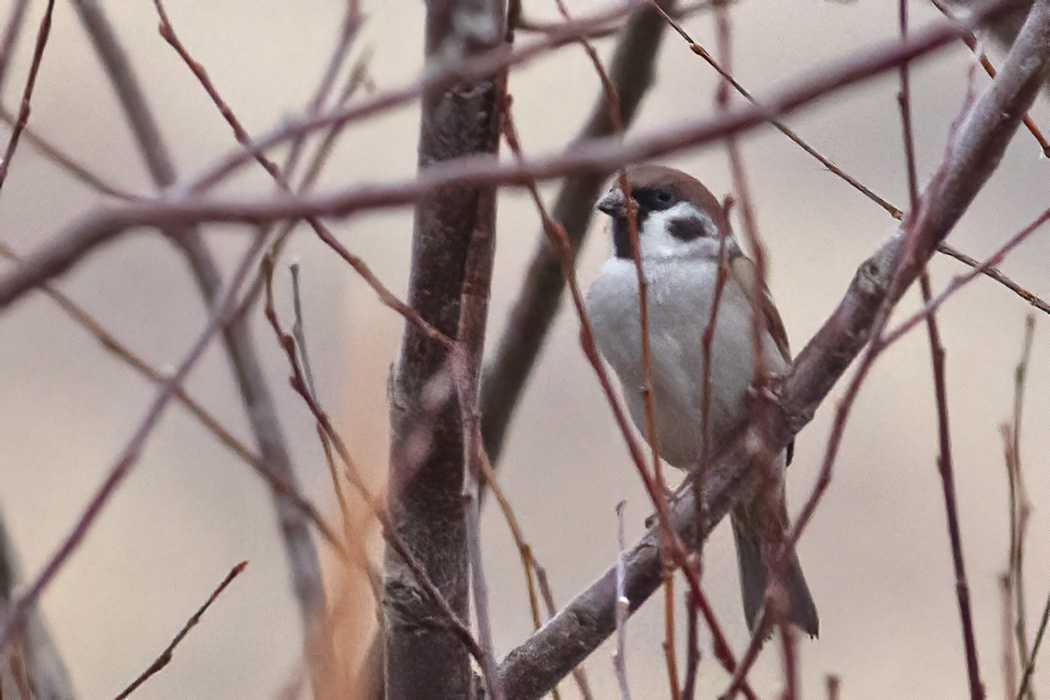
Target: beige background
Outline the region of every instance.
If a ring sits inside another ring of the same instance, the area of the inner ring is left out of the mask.
[[[234,562],[248,558],[252,564],[178,650],[173,664],[138,692],[138,698],[270,698],[296,668],[300,630],[267,492],[259,481],[177,407],[172,407],[151,439],[141,462],[42,602],[83,698],[110,697],[145,668]],[[940,485],[936,472],[932,382],[925,334],[919,331],[882,357],[857,401],[828,494],[799,548],[821,616],[821,639],[801,645],[803,695],[821,697],[825,673],[842,676],[844,698],[962,697],[967,691]],[[41,295],[31,295],[0,316],[0,502],[29,571],[36,573],[76,518],[150,402],[154,390],[106,354]],[[562,314],[513,426],[500,479],[562,602],[608,567],[615,552],[615,503],[626,498],[630,533],[638,535],[649,509],[589,368],[578,349],[576,320]],[[998,426],[1008,415],[1026,304],[1000,286],[981,279],[945,306],[943,314],[959,504],[984,677],[991,697],[1002,697],[998,577],[1007,556],[1006,484]],[[746,154],[760,228],[771,257],[770,283],[797,351],[841,298],[857,264],[894,230],[891,219],[769,128],[748,138]],[[311,94],[335,39],[343,8],[333,0],[171,1],[169,9],[176,28],[241,118],[258,134],[298,111]],[[336,257],[303,230],[289,252],[302,262],[309,349],[322,394],[362,464],[381,482],[386,455],[385,381],[402,325]],[[177,363],[203,324],[202,308],[180,257],[155,235],[140,233],[95,255],[60,284],[158,367]],[[745,0],[734,7],[737,77],[760,96],[788,80],[896,32],[895,3]],[[151,191],[112,95],[70,6],[60,2],[33,106],[32,126],[128,189]],[[183,175],[195,174],[231,148],[232,137],[200,88],[157,34],[152,3],[118,0],[105,3],[142,76]],[[813,144],[897,205],[905,200],[905,177],[892,74],[824,101],[789,120]],[[523,142],[536,155],[559,149],[589,109],[598,82],[580,49],[570,48],[515,73],[510,83]],[[22,144],[0,199],[0,238],[24,252],[46,244],[66,224],[104,202]],[[1024,132],[950,240],[978,258],[990,252],[1047,206],[1050,179],[1032,139]],[[1031,628],[1050,588],[1050,370],[1045,317],[1040,317],[1032,360],[1022,455],[1034,505],[1027,573]],[[327,172],[326,187],[405,176],[413,173],[418,112],[414,105],[348,132]],[[969,55],[960,44],[914,70],[914,104],[921,178],[933,173],[966,88]],[[357,48],[375,49],[371,71],[380,88],[410,82],[421,70],[422,2],[373,0]],[[641,130],[710,112],[714,74],[671,35],[659,63],[658,84],[635,127]],[[484,545],[500,656],[530,630],[518,559],[498,512],[490,507],[484,515]],[[399,294],[405,290],[411,224],[408,212],[359,215],[332,227]],[[257,333],[307,492],[335,513],[312,422],[284,382],[287,366],[265,325]],[[491,327],[495,338],[538,235],[537,217],[521,193],[508,191],[500,200],[499,245]],[[658,605],[649,604],[630,624],[629,670],[636,698],[667,697]],[[723,527],[708,550],[705,584],[736,649],[747,643],[729,535]],[[212,348],[188,386],[246,440],[249,434],[220,348]],[[790,502],[796,509],[813,483],[840,385],[800,438],[789,474]],[[1039,233],[1003,266],[1010,275],[1043,297],[1050,296],[1047,234]],[[722,194],[730,188],[724,153],[715,146],[673,160]],[[767,698],[779,689],[779,654],[772,646],[754,674],[755,687]],[[589,281],[607,253],[605,230],[597,229],[580,260],[580,277]],[[587,663],[600,698],[616,694],[607,648]],[[3,100],[13,108],[28,64],[31,42],[24,37]],[[230,261],[246,239],[238,229],[217,228],[208,236]],[[725,685],[724,673],[708,659],[701,668],[701,691],[711,697]],[[266,179],[253,171],[229,186],[232,192],[267,192]],[[963,267],[940,258],[931,269],[938,288]],[[712,38],[709,18],[698,16],[686,24],[701,42]],[[529,0],[529,16],[554,18],[553,2]],[[914,25],[934,19],[936,12],[916,1]],[[1050,671],[1038,670],[1035,685],[1047,692]],[[581,13],[597,4],[577,0],[570,7]],[[1050,129],[1044,102],[1034,116]],[[33,29],[44,3],[33,3]]]

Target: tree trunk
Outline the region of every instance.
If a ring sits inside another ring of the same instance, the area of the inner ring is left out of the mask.
[[[405,542],[461,621],[469,620],[468,560],[463,496],[464,456],[459,408],[451,390],[437,407],[427,390],[433,380],[450,382],[448,348],[428,337],[417,325],[407,322],[398,370],[392,386],[389,511],[396,534]],[[493,247],[495,215],[495,187],[466,185],[446,186],[420,202],[416,207],[408,303],[430,324],[450,338],[458,338],[463,295],[487,302]],[[384,591],[386,697],[391,700],[460,699],[471,696],[472,676],[469,653],[436,611],[405,564],[388,547]],[[467,155],[497,152],[504,76],[493,76],[480,81],[432,88],[423,95],[419,153],[420,171],[435,163]],[[428,71],[490,49],[505,41],[504,14],[501,0],[430,0],[427,11],[426,56]]]

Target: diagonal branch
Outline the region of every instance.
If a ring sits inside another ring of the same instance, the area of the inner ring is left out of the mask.
[[[751,422],[713,463],[703,488],[704,507],[710,518],[705,523],[693,522],[698,510],[689,489],[673,507],[672,524],[685,538],[695,529],[704,538],[736,499],[754,491],[757,479],[753,463],[784,448],[792,437],[806,425],[839,377],[866,344],[882,305],[896,303],[993,172],[1046,75],[1050,54],[1050,0],[1038,1],[995,82],[974,107],[959,130],[941,174],[929,186],[924,198],[930,204],[919,212],[907,247],[903,235],[897,234],[861,265],[844,299],[798,357],[791,375],[786,380],[778,402],[767,401],[759,404]],[[615,602],[615,569],[610,569],[546,625],[508,655],[499,669],[508,699],[537,698],[603,641],[612,631]],[[658,537],[651,531],[629,553],[626,589],[635,610],[661,583]],[[799,526],[807,520],[805,510]]]
[[[159,187],[167,187],[177,180],[175,167],[130,61],[98,0],[72,0],[113,85],[154,183]],[[291,491],[297,491],[297,482],[290,454],[278,419],[275,405],[256,350],[247,318],[238,314],[222,330],[223,341],[265,468],[277,482],[288,485]],[[274,488],[272,495],[304,626],[309,638],[320,626],[325,612],[325,597],[319,559],[310,535],[307,518],[287,493]],[[222,279],[217,263],[197,230],[172,230],[167,232],[184,253],[203,297],[213,312],[220,298]]]
[[[758,105],[735,110],[713,118],[696,120],[657,129],[624,143],[612,136],[586,141],[555,155],[519,164],[501,165],[489,157],[464,155],[426,170],[414,178],[382,184],[367,183],[342,190],[305,197],[250,199],[204,198],[193,193],[99,209],[87,215],[26,260],[25,265],[0,278],[0,308],[5,307],[37,285],[67,271],[95,249],[135,227],[148,226],[171,228],[209,221],[260,223],[315,215],[346,216],[358,211],[394,207],[418,202],[445,187],[474,183],[521,185],[531,178],[547,179],[582,170],[610,171],[627,163],[665,156],[751,130],[851,86],[869,80],[903,63],[931,53],[954,40],[961,28],[940,22],[924,30],[911,33],[907,41],[879,45],[833,65],[817,75],[805,77]],[[1005,0],[974,14],[970,28],[990,19],[1013,3]],[[274,139],[256,143],[257,151],[273,145]]]
[[[482,430],[485,448],[495,466],[498,462],[510,421],[560,304],[565,285],[560,260],[545,237],[541,236],[495,353],[485,368],[481,400]],[[664,34],[664,23],[656,10],[647,5],[637,10],[629,19],[618,40],[609,69],[609,77],[618,97],[618,117],[624,128],[630,125],[641,102],[653,81],[655,60]],[[604,170],[580,170],[567,175],[552,210],[554,220],[562,224],[574,251],[579,250],[591,220],[593,204],[608,173]],[[607,93],[604,86],[593,106],[589,119],[573,144],[614,134]]]

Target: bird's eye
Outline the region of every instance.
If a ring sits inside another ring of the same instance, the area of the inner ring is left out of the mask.
[[[666,191],[662,191],[658,190],[655,194],[655,198],[658,203],[665,205],[669,205],[672,200],[672,195]]]

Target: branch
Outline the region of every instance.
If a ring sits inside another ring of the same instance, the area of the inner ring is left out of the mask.
[[[141,673],[131,684],[117,696],[114,700],[124,700],[147,680],[160,671],[170,663],[177,647],[193,627],[197,625],[207,610],[238,575],[243,572],[247,565],[248,561],[242,561],[234,567],[220,583],[208,598],[188,620],[163,651],[146,670]]]
[[[486,317],[494,249],[496,186],[461,182],[434,189],[416,203],[408,304],[430,326],[459,342],[454,349],[436,340],[418,323],[406,322],[398,370],[391,387],[391,445],[388,509],[393,530],[406,543],[459,619],[468,619],[468,569],[481,563],[470,561],[467,507],[476,509],[476,499],[464,499],[465,475],[475,463],[476,449],[463,439],[473,434],[466,419],[473,415]],[[446,628],[422,627],[421,591],[402,559],[388,544],[384,583],[385,687],[388,700],[457,700],[473,696],[473,676],[467,651]],[[497,72],[453,85],[432,86],[423,92],[419,150],[420,177],[445,167],[441,162],[476,154],[484,161],[494,161],[498,151],[500,114],[505,92],[506,71]],[[439,72],[492,49],[501,50],[507,46],[502,0],[428,1],[426,28],[426,72]],[[435,388],[452,380],[459,388],[456,403],[434,413]],[[487,648],[482,662],[491,695],[501,699],[491,648]],[[452,352],[461,353],[465,366],[448,371]],[[486,621],[479,611],[480,637],[486,643]]]
[[[797,358],[777,403],[766,401],[757,406],[750,423],[712,464],[702,491],[708,521],[696,524],[698,509],[690,489],[674,504],[671,523],[683,538],[694,532],[702,539],[725,514],[730,504],[754,491],[758,475],[750,466],[765,454],[776,454],[808,423],[828,392],[866,343],[880,308],[896,303],[940,242],[944,239],[996,167],[1046,74],[1050,53],[1050,0],[1039,0],[994,83],[974,107],[957,134],[942,173],[929,186],[923,198],[931,204],[918,213],[908,247],[902,234],[895,235],[861,266],[841,303]],[[508,655],[499,668],[508,699],[537,698],[611,634],[615,604],[615,569],[609,570],[541,629]],[[626,587],[633,611],[654,591],[661,581],[659,548],[656,534],[651,531],[629,552]]]
[[[542,234],[517,297],[513,305],[495,353],[485,368],[481,402],[482,430],[486,450],[495,466],[498,462],[509,423],[559,307],[565,286],[559,258]],[[664,34],[664,23],[656,10],[646,4],[631,16],[618,40],[608,74],[618,96],[618,117],[624,128],[630,125],[642,100],[653,81],[655,60]],[[579,249],[590,225],[594,202],[609,171],[575,171],[566,177],[553,208],[553,219],[562,224],[574,251]],[[589,119],[571,146],[614,133],[607,94],[604,85],[593,105]]]
[[[17,663],[17,655],[8,651],[0,653],[0,693],[6,697],[8,690],[12,690],[11,697],[19,697],[18,693],[13,691],[12,684],[18,685],[19,678],[10,676],[24,674],[23,678],[35,692],[34,697],[40,700],[74,700],[75,695],[68,672],[42,616],[39,611],[33,611],[27,617],[19,641],[21,664]],[[24,583],[22,566],[12,541],[7,532],[6,525],[0,516],[0,606],[7,607],[12,601],[14,590]]]
[[[161,188],[171,185],[178,179],[172,160],[130,61],[98,0],[74,0],[74,4],[113,85],[154,183]],[[297,480],[269,387],[254,344],[247,317],[238,315],[221,329],[226,351],[266,472],[293,492],[297,491]],[[301,615],[308,639],[314,629],[320,629],[325,609],[325,597],[318,556],[310,536],[307,517],[287,492],[273,488],[272,496]],[[184,253],[203,297],[213,314],[220,300],[222,279],[217,263],[196,229],[174,226],[166,232]]]
[[[55,240],[27,258],[26,265],[0,278],[0,309],[6,306],[35,286],[66,271],[94,249],[130,229],[143,226],[174,228],[207,221],[255,223],[312,216],[346,216],[358,211],[387,208],[415,203],[447,186],[474,183],[524,185],[530,178],[548,179],[583,170],[611,171],[628,163],[669,155],[756,128],[834,93],[937,50],[954,40],[962,29],[954,24],[938,23],[925,30],[912,33],[907,41],[882,44],[834,65],[818,75],[804,78],[757,106],[749,106],[707,119],[657,129],[624,144],[614,137],[586,141],[556,155],[519,164],[500,165],[490,157],[462,156],[421,172],[413,179],[383,184],[365,184],[332,193],[303,197],[248,199],[221,199],[185,194],[164,199],[135,202],[97,210],[71,226]],[[1011,4],[1007,1],[974,16],[975,25]]]

